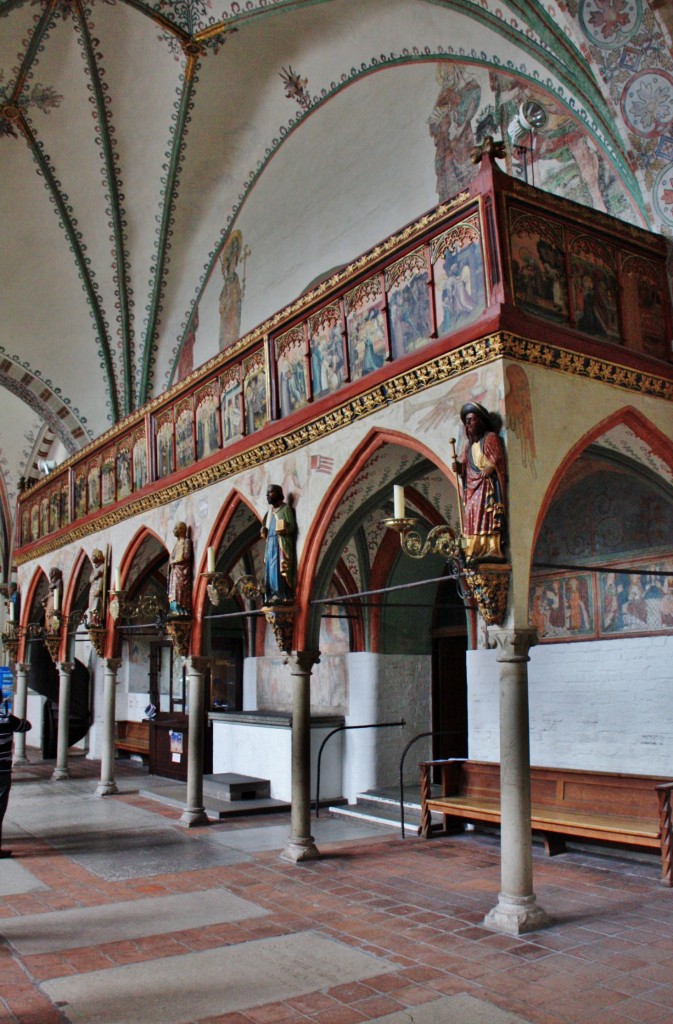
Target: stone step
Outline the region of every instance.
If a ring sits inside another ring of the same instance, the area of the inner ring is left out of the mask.
[[[286,811],[290,809],[290,804],[285,801],[262,797],[251,800],[240,799],[230,800],[221,800],[204,791],[203,800],[204,808],[209,818],[219,820],[232,816],[252,815]],[[140,790],[140,795],[180,810],[184,809],[187,803],[186,784],[182,783],[173,784],[154,789]]]
[[[248,801],[262,799],[268,799],[270,795],[270,780],[247,776],[230,772],[205,775],[203,779],[203,792],[221,801]]]

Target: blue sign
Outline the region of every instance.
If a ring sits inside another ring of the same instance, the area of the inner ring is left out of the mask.
[[[0,666],[0,684],[2,707],[3,710],[12,711],[13,683],[13,676],[10,668],[6,666]]]

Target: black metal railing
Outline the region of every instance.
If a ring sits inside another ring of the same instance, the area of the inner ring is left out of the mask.
[[[342,725],[337,727],[327,734],[323,740],[319,749],[317,762],[316,781],[316,790],[315,805],[316,817],[319,817],[319,801],[320,791],[321,761],[323,750],[328,740],[335,734],[343,731],[360,729],[375,728],[402,727],[406,724],[405,720],[401,720],[396,722],[376,723],[357,725]]]
[[[410,740],[404,749],[400,759],[399,770],[400,804],[400,816],[401,838],[405,839],[404,802],[404,781],[403,777],[405,757],[413,745],[423,738],[441,736],[460,736],[461,732],[454,730],[442,730],[440,731],[429,731],[418,734]]]

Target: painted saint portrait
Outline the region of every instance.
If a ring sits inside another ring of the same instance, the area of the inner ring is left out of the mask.
[[[430,339],[434,328],[428,283],[430,279],[430,272],[428,262],[428,253],[424,247],[411,253],[387,268],[385,278],[388,300],[390,327],[390,334],[393,358],[399,358],[426,345]]]
[[[133,484],[134,490],[139,490],[144,486],[148,479],[147,466],[147,448],[144,433],[139,435],[135,434],[133,440]]]
[[[173,473],[175,468],[173,443],[174,437],[172,413],[168,413],[157,421],[156,434],[156,455],[157,477],[162,478]]]
[[[196,419],[196,433],[197,459],[203,459],[220,448],[218,416],[218,399],[215,385],[210,385],[200,390],[195,397]]]
[[[88,508],[89,512],[97,510],[100,505],[100,463],[96,461],[89,464],[87,476]]]
[[[529,599],[529,623],[537,629],[540,640],[557,640],[596,635],[594,603],[592,579],[590,574],[578,574],[570,577],[554,577],[537,579],[531,584]]]
[[[21,533],[22,543],[26,544],[30,542],[32,538],[31,536],[30,523],[30,514],[28,509],[24,509],[22,513],[21,524]]]
[[[268,409],[267,378],[264,354],[261,350],[244,361],[243,368],[243,391],[246,435],[250,435],[263,427],[268,420]]]
[[[194,447],[194,426],[192,402],[188,399],[176,406],[175,419],[176,465],[178,469],[186,468],[193,463],[195,454]]]
[[[234,368],[220,377],[221,395],[220,401],[223,443],[227,444],[241,437],[243,433],[242,426],[243,419],[242,414],[242,390],[238,368]]]
[[[85,473],[82,471],[75,474],[74,491],[74,506],[75,504],[74,514],[76,519],[86,516],[87,510],[87,482]]]
[[[439,336],[443,336],[475,320],[485,309],[485,294],[483,260],[478,219],[475,215],[450,229],[432,242],[432,260],[434,268],[435,296]]]
[[[628,348],[662,359],[667,359],[666,319],[663,300],[667,286],[661,268],[649,260],[633,254],[621,254],[620,288],[622,300],[622,323],[624,342]]]
[[[131,492],[131,453],[127,442],[117,450],[116,461],[117,500],[127,497]]]
[[[274,339],[274,349],[276,360],[280,414],[285,416],[308,403],[307,360],[307,345],[303,327],[298,327]]]
[[[106,452],[103,457],[101,472],[101,505],[104,507],[115,501],[115,461],[113,452]]]
[[[57,488],[51,491],[49,498],[50,512],[50,527],[51,531],[59,530],[60,526],[60,490]]]
[[[40,535],[43,536],[47,535],[50,531],[49,522],[49,513],[50,509],[49,502],[49,498],[45,496],[41,501],[40,506]]]
[[[64,526],[70,522],[70,491],[69,484],[67,481],[62,484],[60,491],[60,522],[61,526]]]
[[[619,341],[618,290],[613,254],[608,248],[589,236],[581,236],[574,239],[570,248],[570,266],[575,325],[577,329],[592,336],[614,341]]]
[[[528,312],[559,322],[567,321],[569,317],[568,288],[565,253],[561,226],[546,218],[512,207],[510,211],[510,238],[512,277],[512,285],[516,303]]]
[[[345,366],[344,331],[341,309],[338,303],[332,303],[310,318],[308,322],[311,381],[312,392],[315,399],[336,391],[346,380]]]
[[[382,278],[377,275],[343,296],[346,315],[350,380],[356,380],[383,366],[389,354],[388,334],[383,307],[385,297]]]
[[[31,540],[37,540],[39,536],[39,505],[36,503],[31,506],[30,515],[30,528]]]

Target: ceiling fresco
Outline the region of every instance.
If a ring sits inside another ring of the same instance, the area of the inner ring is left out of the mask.
[[[38,476],[37,459],[75,451],[300,294],[312,280],[352,258],[454,192],[475,172],[465,156],[486,134],[501,135],[522,99],[537,99],[549,114],[531,169],[536,185],[654,230],[673,233],[673,61],[670,39],[673,18],[658,0],[359,0],[0,0],[0,216],[3,226],[0,382],[7,391],[0,418],[0,506],[6,538],[20,476]],[[510,151],[504,164],[510,173],[524,173]],[[7,540],[0,555],[6,566]]]

